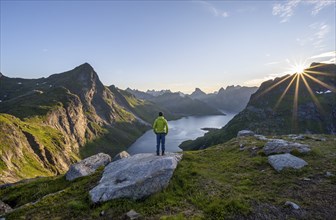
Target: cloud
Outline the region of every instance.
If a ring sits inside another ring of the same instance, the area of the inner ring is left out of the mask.
[[[318,14],[322,9],[330,5],[335,4],[335,1],[323,0],[313,0],[305,2],[308,4],[314,5],[313,11],[311,12],[314,16]]]
[[[309,58],[311,59],[320,58],[331,57],[335,57],[336,55],[336,51],[329,51],[331,52],[326,52],[321,54],[315,55]]]
[[[311,31],[308,36],[304,37],[297,38],[296,41],[302,46],[304,46],[310,43],[314,46],[312,47],[322,50],[324,47],[325,49],[325,38],[330,31],[330,26],[328,25],[323,22],[319,23],[314,23],[308,26]]]
[[[331,0],[312,0],[308,1],[298,0],[288,0],[284,3],[278,3],[274,4],[272,10],[272,14],[275,16],[279,16],[281,19],[280,23],[288,22],[292,16],[293,16],[296,8],[301,4],[311,6],[313,6],[311,13],[314,16],[318,14],[322,9],[328,6],[334,5],[335,8],[335,1]]]
[[[215,16],[218,17],[225,17],[223,18],[229,17],[229,12],[226,11],[218,8],[216,7],[212,4],[206,1],[197,1],[201,4],[211,13]]]
[[[309,59],[318,60],[321,62],[326,63],[335,63],[336,65],[336,51],[329,51],[331,52],[320,53],[322,54],[315,55],[309,58]]]
[[[280,74],[270,74],[265,77],[261,78],[254,79],[250,80],[244,82],[243,85],[248,86],[260,86],[261,84],[262,83],[266,81],[275,79],[276,77],[280,77],[286,74],[282,73],[278,73]]]
[[[281,63],[280,61],[276,61],[272,62],[266,63],[263,65],[273,65]]]
[[[281,19],[282,17],[281,23],[289,21],[290,17],[294,14],[294,9],[297,7],[301,0],[291,0],[293,1],[288,1],[285,3],[284,4],[278,3],[273,6],[273,9],[272,14],[274,15],[278,15]]]

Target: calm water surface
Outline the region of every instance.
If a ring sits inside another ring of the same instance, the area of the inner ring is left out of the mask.
[[[178,120],[172,121],[168,121],[169,131],[168,135],[166,137],[166,144],[165,144],[167,152],[176,152],[183,151],[178,147],[184,140],[193,140],[198,137],[203,136],[206,132],[201,128],[220,128],[226,125],[234,116],[234,114],[229,114],[225,115],[198,116],[191,116],[182,118]],[[156,137],[153,131],[149,130],[143,135],[139,138],[129,147],[128,151],[131,155],[138,153],[147,153],[156,152]]]

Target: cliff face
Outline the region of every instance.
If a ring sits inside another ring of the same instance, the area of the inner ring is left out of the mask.
[[[97,74],[89,64],[85,63],[68,72],[52,75],[48,78],[30,79],[9,78],[4,76],[0,78],[0,160],[0,183],[6,183],[42,175],[53,175],[65,172],[71,163],[77,161],[88,143],[90,143],[90,152],[86,152],[85,155],[99,151],[106,151],[111,154],[126,147],[126,143],[132,142],[147,129],[146,125],[138,120],[138,116],[135,115],[125,107],[116,102],[114,94],[100,82]],[[107,134],[115,139],[106,141],[107,145],[103,148],[91,143],[98,139],[103,139]],[[124,125],[123,130],[119,130],[120,124]]]

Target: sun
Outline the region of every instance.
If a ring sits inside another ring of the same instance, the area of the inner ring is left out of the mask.
[[[291,70],[295,73],[299,74],[303,74],[305,72],[305,68],[304,64],[297,64],[297,63],[291,67]]]

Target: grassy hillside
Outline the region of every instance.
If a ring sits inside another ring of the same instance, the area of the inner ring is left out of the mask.
[[[133,98],[127,101],[128,97],[126,93],[113,93],[101,83],[97,74],[89,64],[85,63],[69,71],[52,75],[46,78],[32,79],[11,78],[3,76],[0,77],[0,155],[0,183],[14,182],[26,178],[31,178],[37,176],[49,176],[66,172],[71,164],[77,161],[81,157],[86,157],[99,152],[107,153],[113,156],[128,147],[150,127],[144,120],[150,120],[150,109],[153,116],[158,114],[156,110],[149,104]],[[117,102],[123,98],[126,102]],[[129,108],[131,104],[136,110]]]
[[[0,199],[18,210],[6,215],[6,219],[18,219],[22,218],[37,219],[53,218],[58,219],[122,219],[124,214],[133,208],[146,219],[291,219],[333,219],[336,215],[336,205],[334,199],[336,195],[336,176],[326,177],[325,173],[329,171],[336,175],[335,145],[336,137],[331,135],[325,135],[326,141],[316,141],[310,136],[299,142],[308,144],[312,147],[312,151],[305,155],[298,155],[310,164],[300,170],[285,170],[279,173],[272,169],[262,151],[265,142],[257,140],[253,137],[234,139],[226,143],[203,150],[190,152],[185,152],[182,160],[178,166],[167,189],[142,200],[136,201],[125,199],[120,199],[94,205],[90,201],[88,192],[99,180],[103,170],[100,170],[91,176],[80,178],[71,183],[66,181],[64,176],[42,178],[26,183],[22,183],[0,190]],[[294,210],[284,205],[287,200],[297,203],[302,209]],[[244,151],[239,149],[240,144],[245,146]],[[99,215],[104,210],[104,216]]]
[[[77,154],[68,149],[65,143],[63,135],[57,130],[47,125],[43,125],[38,117],[23,121],[13,116],[6,114],[0,114],[0,141],[1,145],[0,150],[0,183],[16,181],[20,179],[31,178],[37,176],[47,176],[59,174],[67,171],[68,164],[73,163],[79,160]]]

